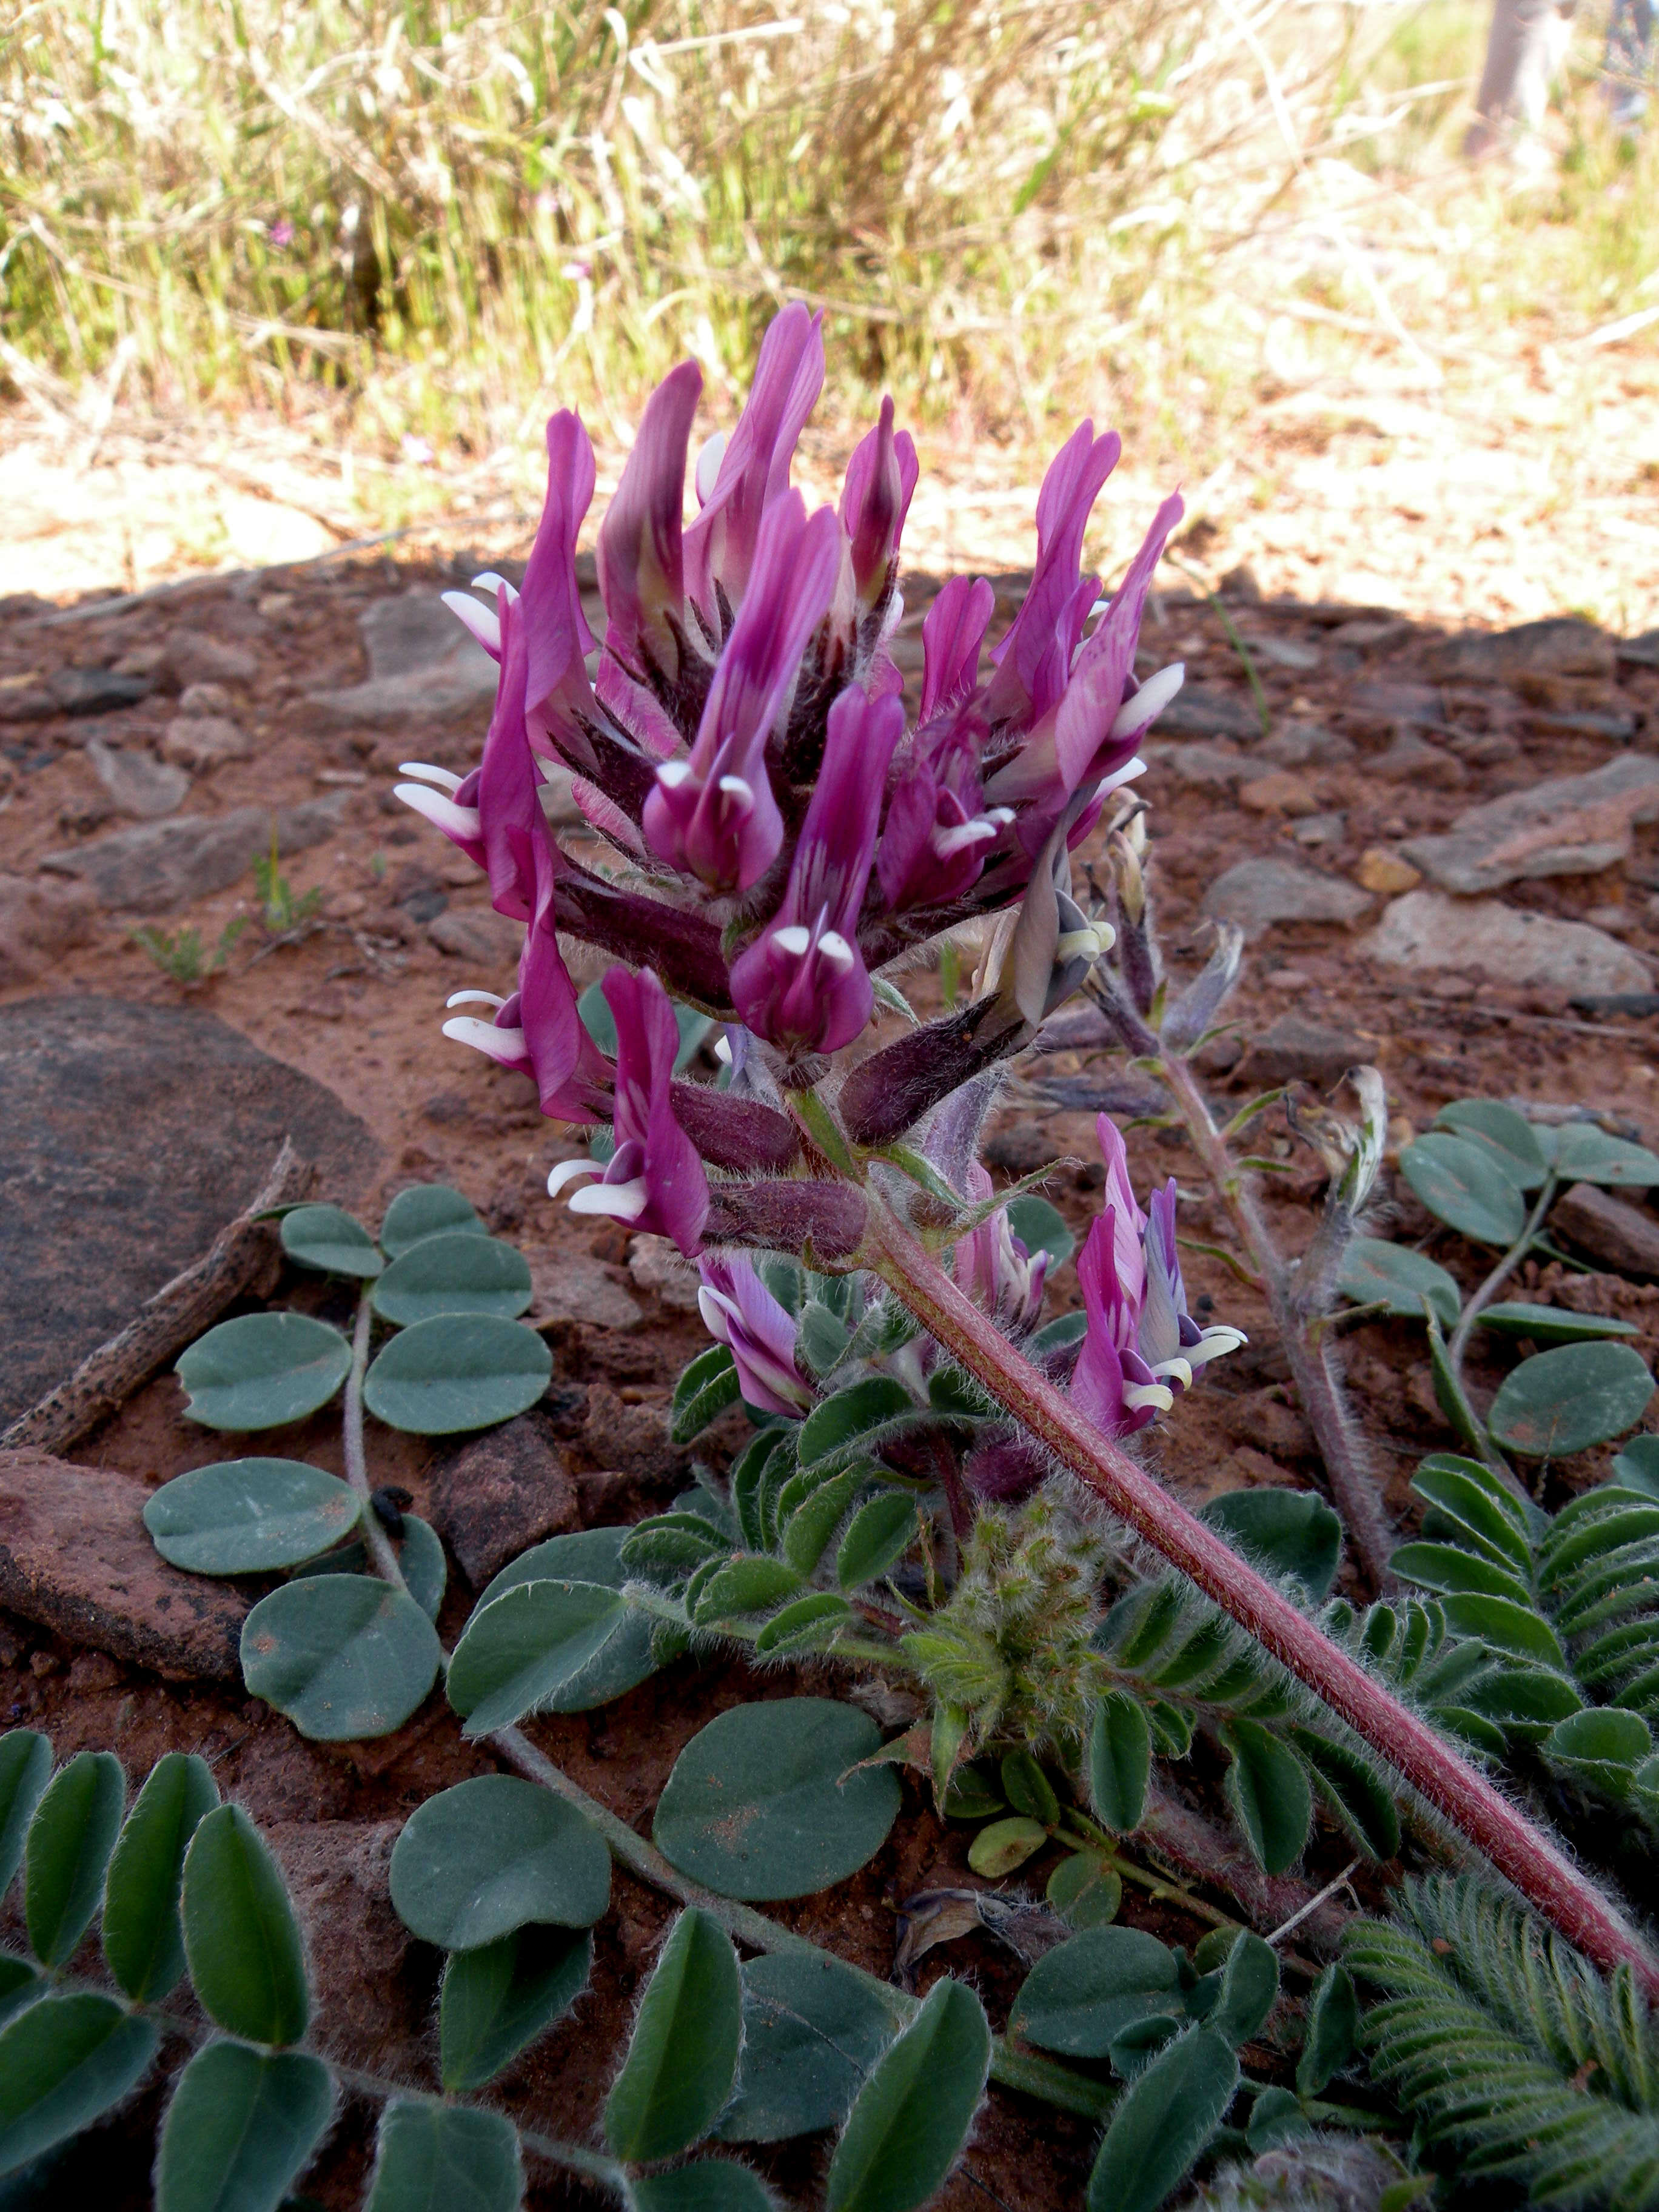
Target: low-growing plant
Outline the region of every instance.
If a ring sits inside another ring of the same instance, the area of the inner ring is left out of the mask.
[[[788,489],[788,459],[823,374],[818,325],[794,307],[773,324],[743,418],[697,461],[698,520],[681,521],[697,371],[686,363],[654,395],[598,539],[607,627],[595,674],[573,558],[594,460],[573,414],[550,425],[549,501],[522,590],[451,599],[502,671],[482,763],[466,777],[412,764],[401,793],[487,872],[495,908],[526,925],[516,991],[457,994],[447,1033],[532,1081],[544,1113],[589,1135],[549,1180],[576,1214],[669,1240],[696,1270],[709,1343],[678,1378],[670,1432],[708,1455],[667,1510],[534,1545],[477,1592],[447,1653],[435,1626],[447,1579],[441,1538],[371,1474],[372,1419],[425,1437],[469,1433],[534,1405],[551,1376],[523,1259],[443,1186],[400,1193],[377,1231],[329,1205],[283,1216],[288,1258],[358,1291],[350,1334],[308,1311],[262,1311],[220,1324],[179,1362],[191,1418],[237,1434],[280,1427],[342,1399],[344,1480],[295,1459],[231,1459],[164,1484],[145,1512],[157,1547],[190,1572],[270,1577],[241,1644],[246,1686],[319,1739],[391,1734],[441,1684],[459,1731],[506,1765],[417,1806],[392,1859],[392,1899],[414,1934],[445,1950],[439,2063],[447,2094],[470,2094],[552,2023],[580,1985],[612,1859],[682,1905],[605,2113],[605,2152],[550,2153],[647,2210],[766,2199],[741,2168],[663,2166],[695,2146],[840,2130],[824,2186],[830,2212],[903,2212],[936,2192],[969,2136],[987,2080],[1103,2124],[1087,2212],[1152,2212],[1208,2162],[1237,2202],[1280,2159],[1318,2171],[1330,2128],[1397,2139],[1424,2098],[1380,2040],[1376,2087],[1352,2075],[1358,2008],[1347,1972],[1283,1955],[1311,1994],[1280,2005],[1279,1944],[1370,1863],[1452,1852],[1504,1880],[1613,1981],[1639,2042],[1659,1969],[1647,1938],[1546,1825],[1597,1790],[1639,1838],[1650,1798],[1650,1464],[1633,1444],[1607,1486],[1547,1516],[1518,1489],[1503,1449],[1541,1462],[1632,1425],[1652,1382],[1626,1346],[1570,1343],[1522,1362],[1481,1417],[1458,1376],[1462,1346],[1592,1142],[1576,1135],[1529,1186],[1486,1154],[1528,1135],[1467,1111],[1401,1163],[1419,1188],[1481,1174],[1507,1260],[1454,1314],[1419,1256],[1359,1236],[1383,1152],[1387,1105],[1376,1070],[1351,1073],[1356,1109],[1284,1100],[1328,1172],[1317,1224],[1298,1259],[1280,1254],[1255,1194],[1268,1159],[1236,1149],[1279,1093],[1217,1125],[1194,1064],[1239,974],[1241,939],[1224,928],[1196,975],[1169,975],[1156,932],[1134,744],[1180,684],[1180,668],[1136,673],[1139,611],[1180,502],[1167,501],[1115,596],[1079,573],[1084,526],[1117,449],[1083,425],[1044,483],[1033,585],[981,680],[991,586],[955,578],[927,611],[919,720],[908,728],[887,646],[900,615],[896,551],[916,463],[888,407],[854,459],[839,515]],[[999,1191],[978,1155],[1008,1065],[1060,1017],[1075,1042],[1126,1048],[1188,1139],[1234,1230],[1220,1255],[1263,1293],[1332,1496],[1258,1488],[1188,1513],[1144,1457],[1146,1437],[1243,1339],[1185,1291],[1173,1180],[1140,1202],[1119,1129],[1099,1115],[1102,1201],[1080,1246],[1034,1178]],[[1041,1872],[1047,1901],[969,1893],[975,1923],[1004,1934],[1032,1913],[1043,1939],[1000,2036],[966,1984],[945,1977],[920,2002],[805,1942],[758,1908],[827,1890],[872,1865],[898,1820],[910,1775],[988,1882]],[[813,1672],[803,1692],[727,1707],[679,1751],[644,1837],[555,1765],[526,1729],[621,1698],[659,1668],[712,1660]],[[1478,1457],[1424,1462],[1422,1540],[1398,1548],[1341,1384],[1339,1297],[1401,1309],[1407,1277]],[[1197,1871],[1260,1929],[1180,1887],[1158,1858],[1169,1776],[1224,1797],[1246,1850],[1200,1823]],[[1189,1956],[1120,1921],[1127,1885],[1212,1925]],[[1282,1885],[1325,1820],[1348,1863],[1320,1893]],[[1376,2203],[1410,2203],[1433,2181],[1379,2148],[1366,2166]],[[553,835],[543,769],[558,760],[592,836]],[[903,985],[945,951],[953,1004],[924,1019]],[[1071,851],[1101,826],[1106,872],[1074,890]],[[611,963],[584,994],[565,964],[574,940]],[[1081,1310],[1049,1316],[1048,1290],[1074,1264]],[[1435,2105],[1425,2142],[1469,2142]],[[1596,1154],[1614,1182],[1650,1158]]]
[[[171,981],[188,988],[222,969],[245,927],[246,918],[237,916],[226,924],[210,955],[196,927],[187,925],[171,933],[149,924],[132,932],[132,939]]]

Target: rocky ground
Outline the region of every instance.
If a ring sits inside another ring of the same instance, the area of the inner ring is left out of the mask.
[[[529,1255],[556,1370],[545,1407],[464,1453],[376,1431],[375,1477],[407,1486],[476,1590],[504,1558],[549,1532],[653,1510],[684,1478],[661,1419],[676,1368],[703,1340],[687,1273],[653,1241],[585,1226],[545,1200],[546,1171],[580,1141],[542,1120],[524,1085],[439,1036],[443,999],[456,988],[508,988],[519,932],[490,912],[475,872],[391,796],[396,763],[411,756],[461,768],[477,755],[493,672],[434,603],[471,572],[374,556],[59,607],[22,593],[0,602],[0,1102],[8,1129],[1,1304],[16,1353],[0,1384],[9,1419],[208,1242],[258,1186],[290,1129],[334,1197],[373,1218],[410,1180],[451,1180]],[[1659,635],[1620,640],[1576,619],[1456,635],[1374,607],[1263,599],[1239,576],[1218,611],[1182,592],[1154,603],[1146,665],[1184,659],[1188,684],[1148,748],[1153,885],[1171,967],[1202,959],[1206,915],[1238,921],[1250,940],[1237,1035],[1207,1048],[1206,1075],[1231,1102],[1286,1079],[1328,1089],[1358,1060],[1382,1069],[1397,1145],[1446,1100],[1473,1092],[1602,1112],[1629,1134],[1659,1136]],[[459,1743],[439,1700],[395,1738],[358,1747],[313,1747],[240,1690],[232,1656],[242,1599],[161,1569],[137,1522],[144,1489],[223,1454],[163,1374],[62,1462],[0,1460],[0,1721],[46,1728],[59,1750],[110,1745],[139,1773],[166,1747],[198,1748],[273,1837],[308,1917],[327,2043],[343,2060],[430,2074],[434,1959],[405,1939],[386,1902],[384,1863],[398,1821],[429,1790],[489,1763]],[[1311,1443],[1263,1313],[1218,1262],[1195,1257],[1190,1281],[1252,1339],[1170,1423],[1155,1455],[1163,1476],[1192,1502],[1244,1483],[1316,1480]],[[538,1726],[552,1755],[625,1817],[644,1820],[678,1748],[717,1709],[758,1692],[744,1672],[678,1667],[606,1711]],[[589,2000],[508,2079],[508,2101],[580,2125],[592,2118],[640,1967],[666,1916],[660,1899],[619,1878]],[[884,1854],[854,1883],[783,1913],[878,1972],[891,1967],[896,1905],[917,1888],[964,1881],[964,1844],[916,1799]],[[1091,2148],[1087,2128],[1002,2099],[941,2204],[1042,2209],[1077,2199]],[[1419,1332],[1373,1323],[1347,1338],[1348,1376],[1397,1517],[1419,1453],[1445,1442]],[[994,1131],[992,1160],[1008,1173],[1094,1157],[1091,1114],[1127,1081],[1111,1058],[1059,1052],[1027,1063]],[[1627,1314],[1659,1354],[1659,1218],[1605,1199],[1574,1221],[1589,1273],[1546,1273],[1520,1293]],[[1274,1115],[1257,1139],[1284,1164],[1270,1205],[1289,1244],[1306,1236],[1322,1171]],[[82,2157],[112,2207],[146,2201],[143,2111]],[[1175,1138],[1135,1133],[1137,1178],[1178,1173],[1193,1236],[1221,1241],[1225,1225]],[[307,2190],[328,2206],[356,2203],[368,2137],[349,2110]],[[270,1447],[338,1468],[337,1425],[323,1417]],[[266,916],[251,871],[274,841],[294,907]],[[898,653],[914,686],[928,585],[911,578]],[[1099,1171],[1068,1164],[1050,1188],[1080,1230]],[[996,1993],[1007,1966],[975,1937],[951,1959]],[[807,2189],[814,2154],[793,2149],[770,2169],[784,2188]],[[1388,1201],[1403,1234],[1429,1235],[1403,1185]],[[289,1282],[281,1292],[333,1313],[334,1294]],[[1024,577],[999,578],[999,621],[1012,617]],[[453,1635],[470,1600],[458,1585],[441,1626]]]

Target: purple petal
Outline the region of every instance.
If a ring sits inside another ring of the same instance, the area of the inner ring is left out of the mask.
[[[687,448],[703,379],[695,362],[680,363],[657,388],[646,406],[635,444],[599,535],[597,557],[599,587],[607,613],[605,650],[638,674],[653,666],[672,681],[678,677],[684,595],[682,529]]]
[[[994,590],[988,580],[959,575],[951,577],[939,592],[922,623],[924,666],[919,717],[922,726],[973,691],[976,682],[979,656],[995,602]]]
[[[890,398],[884,398],[878,423],[858,446],[848,464],[840,508],[841,519],[850,539],[853,571],[859,598],[866,609],[874,605],[887,589],[908,511],[919,477],[919,461],[908,434],[893,434],[894,410]]]
[[[773,320],[763,340],[750,398],[725,450],[711,496],[684,536],[686,582],[715,636],[720,635],[717,581],[732,607],[743,598],[759,552],[760,526],[766,508],[787,489],[794,448],[823,385],[825,367],[820,316],[811,316],[802,304],[792,302]]]

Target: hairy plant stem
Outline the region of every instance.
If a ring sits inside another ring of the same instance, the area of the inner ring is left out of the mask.
[[[1595,1886],[1490,1784],[1214,1534],[1170,1496],[1117,1444],[1105,1438],[1046,1376],[1023,1357],[943,1272],[907,1225],[872,1202],[865,1260],[944,1347],[1041,1443],[1102,1498],[1109,1509],[1243,1627],[1396,1771],[1565,1936],[1604,1967],[1628,1964],[1650,1998],[1659,1999],[1659,1960]]]
[[[1389,1585],[1389,1563],[1392,1543],[1375,1485],[1364,1465],[1361,1437],[1344,1401],[1332,1352],[1322,1332],[1315,1338],[1295,1297],[1295,1268],[1282,1258],[1259,1208],[1253,1176],[1233,1162],[1186,1060],[1173,1053],[1159,1053],[1158,1062],[1206,1174],[1229,1212],[1264,1291],[1288,1359],[1298,1401],[1308,1420],[1326,1468],[1333,1498],[1373,1589],[1381,1592]]]
[[[881,1996],[898,2028],[906,2026],[920,2008],[919,2001],[743,1904],[707,1890],[679,1873],[666,1858],[601,1802],[588,1794],[514,1726],[492,1733],[486,1740],[497,1754],[525,1778],[556,1794],[581,1813],[603,1837],[613,1857],[641,1880],[680,1903],[702,1909],[735,1940],[757,1951],[831,1958]],[[1012,2049],[999,2037],[994,2039],[991,2077],[1006,2087],[1089,2118],[1101,2118],[1116,2100],[1111,2090],[1049,2059]],[[349,1481],[366,1500],[370,1497],[364,1441],[362,1382],[367,1364],[370,1310],[367,1291],[360,1304],[343,1407],[344,1456]],[[369,1545],[377,1573],[398,1588],[408,1589],[398,1557],[368,1505],[363,1517],[380,1540]],[[564,2157],[570,2146],[554,2147],[525,2137],[527,2146],[572,2165],[581,2153]],[[861,1655],[887,1664],[894,1655],[873,1644]]]

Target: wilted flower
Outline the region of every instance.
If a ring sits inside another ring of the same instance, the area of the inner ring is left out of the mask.
[[[745,1255],[706,1255],[700,1262],[699,1310],[711,1334],[731,1349],[738,1371],[741,1395],[747,1404],[760,1411],[799,1417],[813,1405],[814,1395],[802,1380],[794,1364],[795,1322],[785,1307],[770,1293]]]
[[[1107,1170],[1107,1201],[1090,1231],[1077,1263],[1088,1324],[1070,1385],[1073,1398],[1106,1435],[1115,1437],[1133,1433],[1170,1408],[1207,1361],[1232,1351],[1246,1340],[1242,1332],[1224,1326],[1202,1329],[1187,1311],[1175,1233],[1175,1179],[1152,1195],[1151,1218],[1142,1212],[1131,1188],[1123,1140],[1108,1115],[1101,1115],[1096,1127]]]

